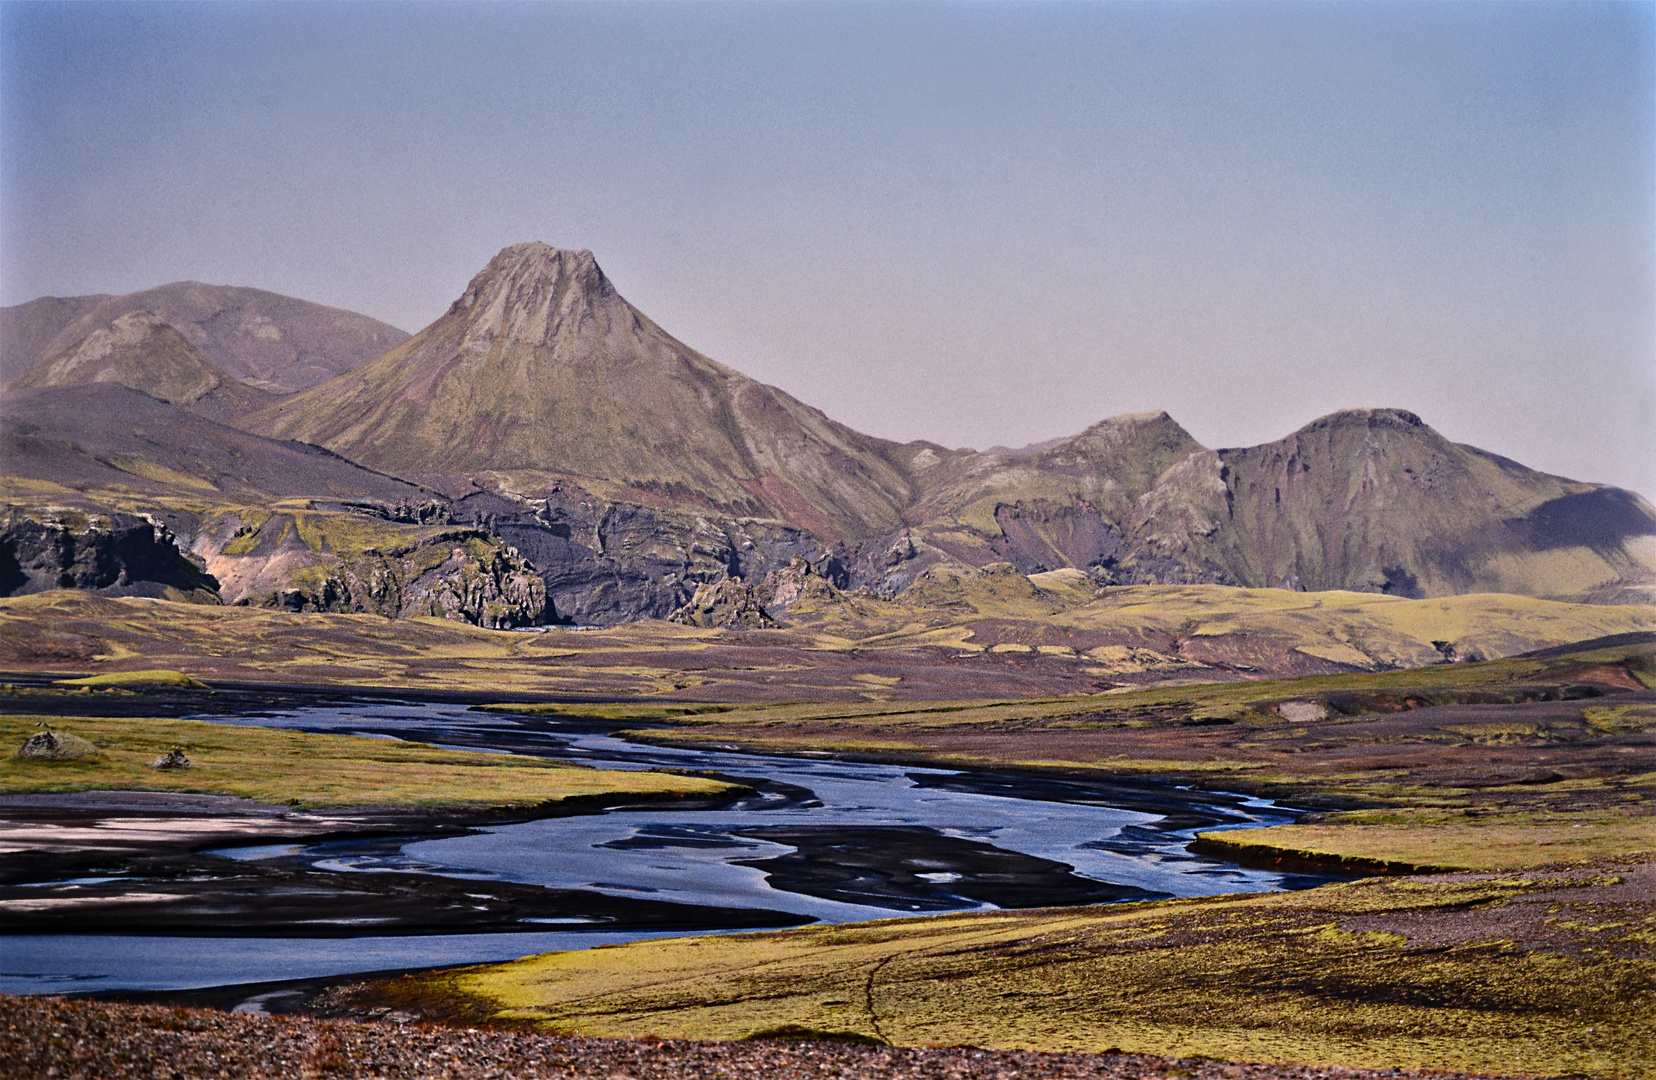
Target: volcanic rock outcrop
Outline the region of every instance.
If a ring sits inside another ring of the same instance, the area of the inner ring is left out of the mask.
[[[695,626],[732,629],[773,629],[777,624],[765,609],[757,591],[738,578],[727,578],[719,582],[701,584],[687,603],[669,615],[669,621]]]
[[[216,603],[218,582],[184,555],[167,526],[132,514],[86,514],[68,509],[49,510],[32,514],[13,509],[0,519],[0,597],[67,588],[91,590],[112,596],[145,596]]]

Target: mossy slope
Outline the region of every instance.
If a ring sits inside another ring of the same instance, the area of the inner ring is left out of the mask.
[[[1097,1051],[1112,1047],[1144,1053],[1379,1067],[1424,1067],[1504,1074],[1645,1077],[1656,1074],[1656,916],[1651,903],[1652,865],[1632,863],[1581,873],[1358,882],[1294,894],[1257,895],[1012,914],[946,916],[732,937],[685,939],[545,956],[429,977],[421,990],[432,999],[470,999],[499,1022],[535,1022],[553,1030],[605,1035],[736,1038],[784,1025],[849,1032],[904,1045],[940,1044]]]

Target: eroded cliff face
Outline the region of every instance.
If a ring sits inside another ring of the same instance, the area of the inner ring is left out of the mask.
[[[92,513],[66,508],[21,509],[13,507],[0,516],[0,595],[13,596],[64,588],[86,589],[110,596],[145,596],[205,603],[218,603],[218,582],[179,548],[168,527],[143,516],[120,513]]]
[[[224,602],[289,610],[368,613],[394,618],[435,616],[500,630],[542,624],[556,619],[540,574],[521,554],[485,529],[464,526],[415,524],[363,513],[302,511],[279,513],[245,511],[223,514],[203,524],[193,537],[193,549],[219,579]]]
[[[843,549],[805,531],[775,521],[717,518],[602,501],[568,484],[548,492],[545,499],[522,502],[483,492],[455,502],[456,520],[471,521],[510,544],[537,568],[560,620],[586,625],[608,625],[640,618],[664,618],[690,600],[700,586],[734,578],[756,580],[796,558],[804,558],[832,578],[845,578],[838,555]]]

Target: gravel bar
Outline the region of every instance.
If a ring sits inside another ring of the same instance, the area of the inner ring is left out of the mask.
[[[0,1077],[101,1080],[202,1077],[257,1078],[389,1077],[455,1080],[575,1078],[602,1080],[676,1080],[834,1078],[865,1080],[1082,1080],[1086,1078],[1213,1080],[1220,1078],[1356,1078],[1445,1077],[1452,1074],[1284,1065],[1233,1064],[1205,1059],[1177,1060],[1124,1053],[1060,1054],[966,1048],[894,1048],[791,1041],[703,1042],[551,1036],[523,1031],[255,1016],[208,1010],[30,996],[0,996]]]

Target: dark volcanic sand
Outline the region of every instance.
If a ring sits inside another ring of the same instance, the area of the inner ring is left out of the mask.
[[[22,850],[0,852],[0,933],[103,933],[229,936],[336,936],[542,930],[549,920],[574,920],[605,929],[681,930],[783,927],[810,921],[807,917],[756,909],[722,908],[422,873],[371,874],[321,871],[299,857],[243,862],[201,853],[203,849],[239,844],[334,841],[393,848],[416,838],[464,833],[471,825],[595,810],[603,800],[549,808],[539,815],[393,808],[309,813],[227,797],[138,792],[85,792],[0,797],[0,834]],[[638,796],[618,797],[609,801],[637,804]]]
[[[1240,1065],[1204,1059],[1175,1060],[1131,1054],[1058,1054],[970,1049],[892,1048],[795,1041],[695,1042],[557,1037],[517,1031],[259,1017],[200,1010],[32,997],[0,997],[0,1076],[73,1080],[206,1076],[233,1078],[385,1077],[466,1080],[535,1080],[539,1078],[625,1078],[672,1080],[835,1078],[839,1080],[1052,1080],[1180,1078],[1258,1080],[1269,1078],[1351,1078],[1443,1077],[1447,1074],[1280,1065]]]
[[[918,912],[957,909],[962,898],[1011,909],[1163,898],[1169,895],[1082,877],[1064,863],[999,848],[986,843],[949,836],[929,827],[879,826],[860,828],[809,826],[780,826],[743,829],[738,834],[792,846],[797,850],[778,857],[738,862],[767,872],[772,887],[842,902]]]

